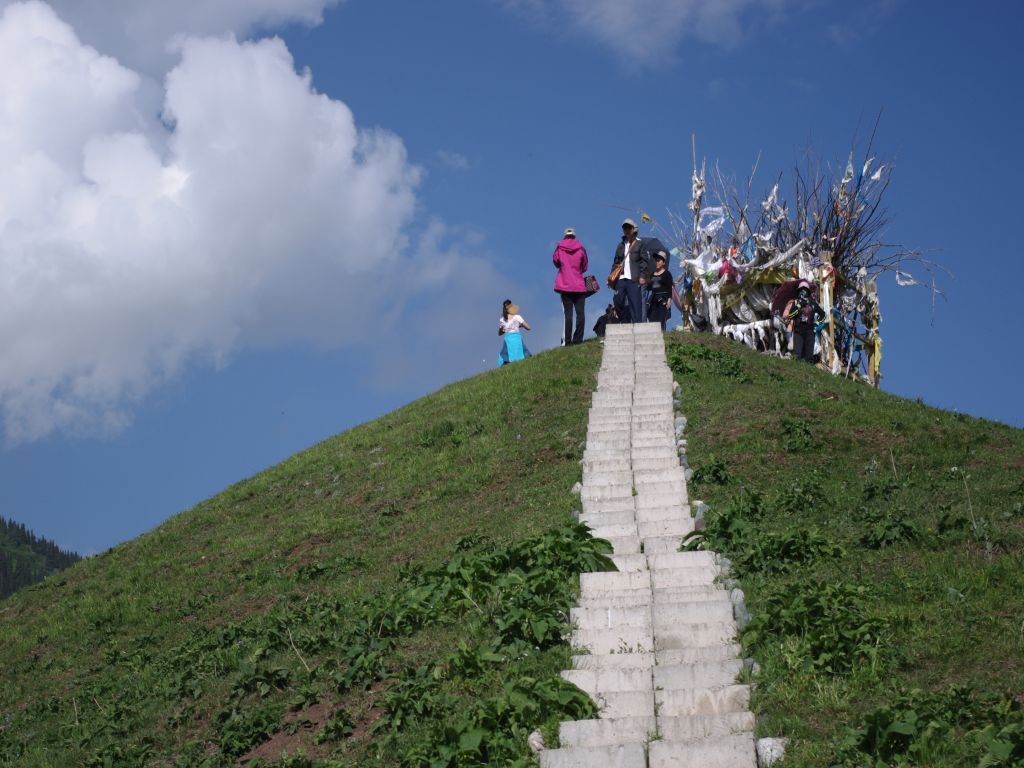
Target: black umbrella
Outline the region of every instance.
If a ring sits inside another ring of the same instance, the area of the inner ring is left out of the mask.
[[[771,305],[771,313],[781,315],[789,301],[796,298],[801,284],[806,284],[810,286],[812,297],[817,301],[817,287],[808,280],[802,278],[789,280],[780,285],[773,294]]]

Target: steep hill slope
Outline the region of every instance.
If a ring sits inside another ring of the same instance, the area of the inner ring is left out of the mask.
[[[578,570],[605,566],[601,546],[567,523],[601,346],[589,342],[469,379],[303,452],[127,543],[0,603],[0,765],[284,765],[527,765],[526,735],[534,728],[588,713],[588,704],[556,678],[569,653],[558,641]],[[761,357],[726,340],[670,334],[666,352],[683,390],[694,479],[690,496],[708,500],[706,544],[728,554],[755,616],[743,639],[762,666],[755,702],[765,734],[793,736],[792,765],[975,764],[983,753],[1024,745],[1015,695],[1024,689],[1021,630],[1024,619],[1024,432],[931,408],[833,378],[799,363]]]
[[[53,542],[37,536],[22,524],[0,517],[0,600],[18,589],[40,581],[48,575],[67,567],[80,560],[80,556],[75,553],[62,550]]]
[[[566,658],[556,621],[539,621],[571,598],[572,586],[589,550],[570,522],[589,401],[601,347],[591,344],[545,354],[450,386],[391,414],[332,438],[232,487],[150,532],[21,592],[0,606],[0,764],[21,766],[92,765],[228,765],[259,758],[248,751],[276,732],[278,740],[261,754],[272,760],[283,753],[336,754],[349,764],[375,762],[380,742],[390,743],[380,764],[392,765],[425,743],[403,728],[371,738],[368,729],[383,714],[405,724],[401,698],[381,709],[382,680],[446,660],[455,670],[434,702],[456,712],[450,700],[465,688],[473,701],[554,701],[521,715],[535,724],[588,709],[556,682]],[[432,688],[433,678],[410,683],[419,693]],[[453,571],[431,572],[448,562]],[[516,660],[501,658],[517,647]],[[515,746],[525,752],[525,733]]]

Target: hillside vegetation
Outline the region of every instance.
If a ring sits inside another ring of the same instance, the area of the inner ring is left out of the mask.
[[[896,398],[794,362],[762,357],[723,338],[687,338],[666,348],[670,363],[686,394],[691,462],[695,472],[690,496],[710,504],[706,535],[688,544],[712,548],[730,557],[754,618],[743,634],[744,645],[762,667],[751,709],[759,714],[759,733],[792,738],[786,766],[964,766],[1024,765],[1024,431]]]
[[[21,588],[41,581],[48,575],[71,565],[81,559],[78,554],[62,550],[58,545],[51,541],[37,536],[20,523],[0,517],[0,600]]]
[[[605,547],[569,521],[600,345],[589,343],[551,352],[453,385],[393,413],[323,442],[181,514],[147,535],[89,559],[0,603],[0,766],[413,766],[530,765],[527,735],[539,726],[551,744],[557,720],[591,715],[590,702],[557,678],[570,653],[560,640],[580,569],[609,568]],[[1024,756],[1020,693],[1024,688],[1024,432],[895,398],[792,362],[762,357],[724,339],[668,334],[667,356],[684,393],[694,497],[708,501],[707,531],[686,545],[712,547],[729,557],[754,615],[743,641],[761,665],[754,705],[762,733],[793,738],[787,765],[1010,765]]]

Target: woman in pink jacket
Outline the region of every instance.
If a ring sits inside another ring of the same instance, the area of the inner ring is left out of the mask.
[[[564,325],[563,342],[565,346],[582,343],[584,334],[586,289],[584,279],[584,273],[588,267],[588,258],[586,250],[577,239],[573,228],[567,228],[553,255],[553,265],[559,269],[553,288],[561,297],[564,314]],[[572,317],[575,310],[575,331],[573,331]]]

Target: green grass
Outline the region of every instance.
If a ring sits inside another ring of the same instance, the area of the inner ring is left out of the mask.
[[[436,569],[458,557],[533,539],[566,524],[576,499],[568,492],[577,479],[600,346],[589,344],[550,353],[449,386],[398,411],[323,442],[241,483],[141,536],[18,593],[0,605],[0,764],[24,766],[110,765],[231,765],[267,732],[277,731],[278,750],[366,764],[399,765],[400,753],[377,754],[382,737],[371,732],[388,689],[408,669],[439,666],[465,642],[474,654],[496,634],[465,621],[453,605],[437,605],[437,622],[420,613],[406,626],[360,629],[357,621],[403,606],[412,592],[410,572]],[[524,679],[550,680],[566,662],[566,648],[548,643],[542,653],[488,666],[468,688],[480,700]],[[351,721],[352,734],[314,743],[324,723],[342,710]],[[354,640],[381,640],[380,652],[345,657]],[[361,665],[374,668],[343,682],[336,679]],[[467,685],[463,674],[445,682],[452,686]]]
[[[976,765],[985,753],[984,726],[1019,721],[1024,666],[1024,432],[999,424],[935,409],[832,377],[804,364],[761,356],[723,338],[670,335],[669,355],[683,390],[691,464],[696,472],[690,498],[706,500],[711,507],[708,541],[733,559],[755,621],[743,638],[762,666],[754,700],[762,735],[784,735],[793,738],[786,766],[879,765]],[[950,686],[960,686],[979,713],[995,710],[984,701],[993,697],[1008,713],[955,723],[936,717],[933,731],[896,719],[905,751],[843,749],[870,720],[892,716],[878,711],[901,701],[913,711],[914,689],[946,697]],[[1023,742],[1016,753],[1005,765],[1024,759]]]
[[[591,706],[557,678],[570,653],[560,640],[579,569],[606,566],[602,547],[568,522],[601,346],[590,343],[553,352],[449,386],[392,414],[325,441],[185,512],[145,536],[91,558],[0,603],[0,766],[409,766],[530,765],[524,738],[535,727],[551,738],[559,718],[588,716]],[[753,702],[761,734],[790,736],[788,766],[1019,765],[1024,746],[1020,693],[1024,681],[1024,432],[1009,427],[941,411],[828,376],[803,364],[759,356],[725,339],[668,334],[668,355],[682,389],[694,481],[689,494],[711,504],[706,540],[731,558],[754,618],[742,639],[761,666]]]

